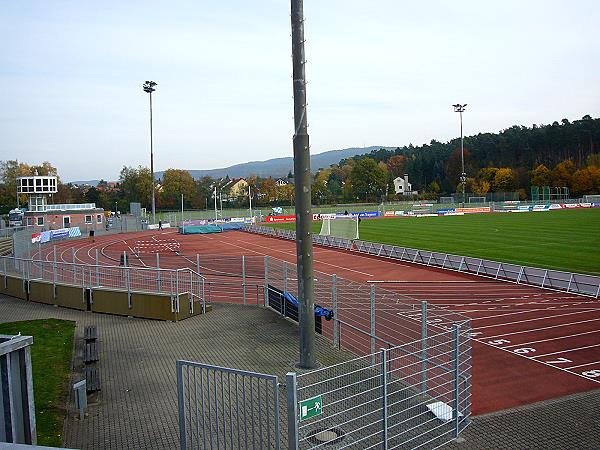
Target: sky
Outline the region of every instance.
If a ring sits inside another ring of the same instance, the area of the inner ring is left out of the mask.
[[[158,82],[157,91],[153,94],[155,171],[170,168],[205,169],[292,155],[293,114],[290,3],[284,0],[162,1],[2,1],[0,17],[0,160],[15,159],[32,164],[48,160],[57,167],[62,180],[117,179],[122,166],[149,166],[149,97],[141,88],[145,79]],[[546,124],[564,118],[579,120],[584,114],[600,117],[600,4],[597,0],[545,1],[483,1],[304,0],[308,118],[312,154],[347,147],[421,145],[434,139],[445,142],[459,135],[459,120],[451,104],[468,103],[464,118],[465,135],[499,131],[514,125]]]

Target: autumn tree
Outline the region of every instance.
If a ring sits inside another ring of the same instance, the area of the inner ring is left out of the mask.
[[[533,186],[547,186],[551,185],[552,173],[544,164],[540,164],[530,172],[530,184]]]
[[[595,154],[590,154],[586,159],[586,163],[587,167],[592,166],[600,168],[600,153],[593,153]]]
[[[389,158],[386,165],[389,172],[393,180],[394,179],[399,176],[402,177],[406,172],[406,166],[407,160],[406,156],[402,155],[394,155]]]
[[[575,165],[572,160],[568,159],[556,165],[552,173],[552,185],[557,187],[561,187],[565,186],[570,187],[571,185],[573,175],[577,169]]]
[[[500,168],[496,171],[492,185],[492,191],[497,192],[507,192],[513,190],[515,187],[515,176],[514,171],[510,168]]]
[[[571,178],[571,192],[576,195],[581,195],[596,194],[600,192],[600,167],[590,166],[576,171]]]

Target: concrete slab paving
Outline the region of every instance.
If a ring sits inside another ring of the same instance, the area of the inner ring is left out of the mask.
[[[64,447],[85,449],[178,448],[178,422],[175,360],[183,359],[277,375],[283,383],[286,372],[293,371],[298,354],[297,343],[297,327],[268,309],[254,306],[216,304],[213,312],[175,323],[82,312],[0,296],[0,322],[48,318],[50,317],[77,321],[72,383],[82,378],[83,330],[86,325],[98,326],[102,390],[90,397],[88,416],[82,422],[78,419],[71,393],[69,414],[64,427]],[[462,436],[464,440],[446,445],[452,449],[520,449],[555,448],[600,449],[600,421],[597,414],[600,403],[600,390],[585,393],[475,418]],[[354,358],[353,354],[333,350],[326,339],[317,339],[318,360],[326,366]]]

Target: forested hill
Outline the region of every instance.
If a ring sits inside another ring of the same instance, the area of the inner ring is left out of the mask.
[[[518,182],[518,178],[529,178],[525,175],[541,164],[551,168],[563,161],[570,159],[578,168],[586,165],[586,159],[589,155],[600,152],[600,119],[586,115],[582,119],[571,122],[566,119],[547,125],[513,126],[498,133],[482,133],[464,138],[466,172],[468,177],[475,177],[480,170],[489,167],[508,167],[514,170],[517,180],[515,187],[527,188]],[[390,150],[383,149],[375,150],[368,154],[354,157],[354,161],[368,156],[378,161],[388,162],[392,156],[398,155],[406,157],[403,168],[410,176],[414,188],[424,191],[434,180],[444,192],[452,192],[455,188],[460,175],[460,137],[444,144],[433,139],[430,144],[419,146],[410,145]],[[341,166],[348,160],[344,160],[340,162]]]

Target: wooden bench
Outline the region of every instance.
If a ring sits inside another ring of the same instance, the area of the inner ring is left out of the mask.
[[[93,392],[101,390],[101,386],[100,379],[99,369],[95,367],[85,367],[84,370],[84,376],[86,380],[86,388],[87,392]]]
[[[94,342],[86,342],[84,349],[84,354],[83,358],[85,365],[99,360],[98,343],[93,341]]]
[[[86,342],[88,342],[96,340],[98,336],[97,327],[93,325],[91,326],[86,326],[84,329],[84,338]]]

